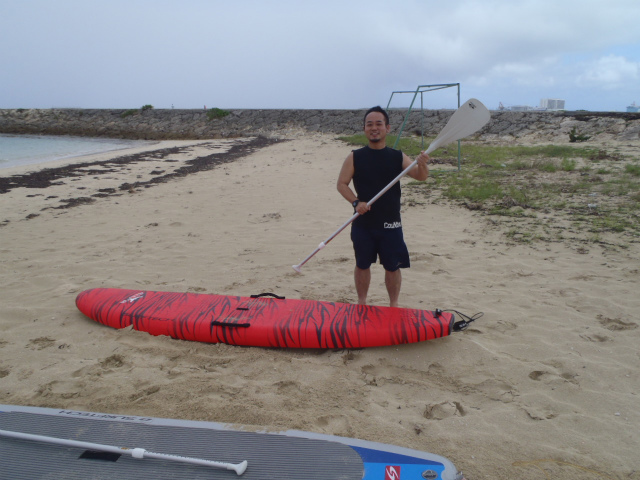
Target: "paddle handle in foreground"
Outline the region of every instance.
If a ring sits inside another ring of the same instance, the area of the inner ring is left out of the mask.
[[[461,106],[452,116],[436,138],[429,146],[425,153],[428,154],[440,147],[468,136],[476,132],[486,124],[490,118],[490,114],[487,108],[477,99],[470,99]],[[330,236],[324,241],[319,244],[319,246],[300,263],[291,267],[297,272],[301,274],[301,267],[306,263],[317,253],[321,250],[360,215],[356,212],[352,217]],[[404,170],[395,178],[382,190],[366,204],[370,206],[392,187],[413,168],[417,163],[416,159],[411,165]]]
[[[120,447],[73,440],[62,439],[54,437],[44,436],[4,430],[0,430],[0,436],[31,441],[41,442],[76,448],[120,454],[128,454],[137,459],[150,458],[186,463],[235,471],[237,475],[242,475],[245,471],[248,465],[246,460],[238,464],[234,464],[223,462],[212,461],[188,457],[150,452],[140,448],[134,448]]]

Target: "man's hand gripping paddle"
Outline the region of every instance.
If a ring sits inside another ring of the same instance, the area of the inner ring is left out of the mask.
[[[437,137],[429,146],[425,153],[430,153],[438,148],[466,137],[476,132],[486,124],[490,118],[490,114],[487,108],[477,99],[470,99],[463,104],[452,116]],[[300,263],[292,266],[296,272],[301,273],[301,267],[306,263],[357,218],[360,213],[356,213],[336,231],[324,241],[320,243],[318,247]],[[416,159],[412,164],[403,171],[366,204],[370,206],[377,200],[412,169],[417,163]]]

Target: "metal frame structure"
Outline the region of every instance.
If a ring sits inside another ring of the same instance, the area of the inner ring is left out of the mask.
[[[387,110],[389,110],[394,95],[399,94],[413,94],[413,97],[406,113],[395,142],[393,148],[398,146],[400,139],[414,106],[416,100],[419,94],[420,96],[421,126],[421,145],[424,149],[424,93],[448,88],[457,87],[457,108],[460,108],[460,83],[451,83],[447,84],[420,85],[413,91],[396,91],[392,92],[387,105]],[[460,171],[461,165],[461,143],[458,139],[458,171]]]

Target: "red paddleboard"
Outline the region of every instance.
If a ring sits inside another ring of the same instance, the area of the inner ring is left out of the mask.
[[[183,340],[250,346],[300,348],[358,348],[393,345],[420,342],[447,336],[454,330],[454,315],[448,312],[349,304],[308,300],[286,299],[269,294],[247,297],[102,288],[81,292],[75,301],[79,310],[93,320],[114,328],[124,328],[132,325],[134,329],[156,335],[164,335]]]

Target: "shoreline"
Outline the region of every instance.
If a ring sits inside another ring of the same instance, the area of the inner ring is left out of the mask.
[[[568,243],[508,244],[505,230],[480,213],[426,199],[404,207],[402,220],[413,266],[403,273],[401,307],[485,312],[467,331],[424,343],[367,349],[309,351],[237,347],[181,341],[126,329],[116,330],[91,322],[75,309],[77,293],[96,286],[241,295],[270,291],[289,297],[353,303],[357,299],[353,285],[353,255],[348,233],[343,232],[296,274],[291,268],[352,213],[334,187],[341,164],[351,148],[331,135],[303,134],[255,146],[250,138],[196,141],[161,156],[150,151],[117,165],[118,154],[90,160],[64,177],[50,178],[45,188],[16,187],[0,195],[0,353],[0,403],[40,406],[117,414],[216,421],[269,430],[296,429],[376,441],[435,453],[449,458],[468,480],[538,480],[542,472],[553,478],[635,478],[640,469],[635,447],[639,443],[638,376],[640,245],[614,249],[597,243],[581,254]],[[381,268],[373,266],[369,303],[382,306],[388,302]],[[153,181],[212,156],[216,166]],[[60,208],[69,198],[93,198],[72,208]]]
[[[130,155],[145,152],[153,151],[160,148],[169,148],[181,146],[187,146],[203,142],[200,140],[186,140],[180,141],[161,140],[157,141],[142,141],[147,143],[138,146],[118,148],[101,152],[74,154],[62,158],[39,161],[37,160],[32,163],[0,167],[0,176],[20,175],[48,168],[56,168],[86,162],[97,162],[111,159],[115,155],[120,153]],[[40,135],[27,134],[26,136],[39,137]],[[74,138],[87,138],[85,137],[71,137]],[[21,134],[16,134],[16,136],[24,136]],[[56,135],[41,135],[43,136],[54,136]]]
[[[76,158],[86,157],[103,154],[110,154],[114,152],[133,150],[157,145],[161,141],[130,140],[131,145],[116,146],[118,142],[123,142],[128,140],[120,139],[112,139],[96,137],[83,137],[68,135],[48,135],[26,134],[8,134],[0,133],[0,136],[8,137],[27,138],[37,139],[41,138],[48,139],[66,139],[86,141],[94,141],[108,143],[112,143],[112,147],[107,149],[90,152],[79,152],[65,153],[47,158],[36,158],[27,159],[27,163],[10,164],[19,160],[8,160],[9,165],[0,164],[0,174],[5,169],[44,165],[57,162],[62,162]],[[138,144],[133,145],[134,142]]]
[[[65,198],[58,194],[30,193],[27,197],[44,197],[44,204],[26,215],[26,220],[39,216],[41,211],[49,209],[64,209],[95,202],[97,198],[102,198],[139,192],[143,189],[177,178],[204,171],[248,154],[256,149],[262,148],[276,141],[262,137],[254,138],[213,142],[200,141],[160,142],[160,144],[137,147],[118,152],[125,155],[114,156],[114,151],[34,165],[27,165],[10,169],[5,177],[0,169],[0,195],[9,194],[13,191],[23,188],[37,192],[45,191],[49,192],[50,187],[58,187],[73,181],[77,195]],[[0,218],[0,226],[7,224],[11,220]],[[131,172],[135,169],[137,173],[131,183]],[[10,201],[20,196],[8,195]],[[64,192],[66,188],[56,188]]]

